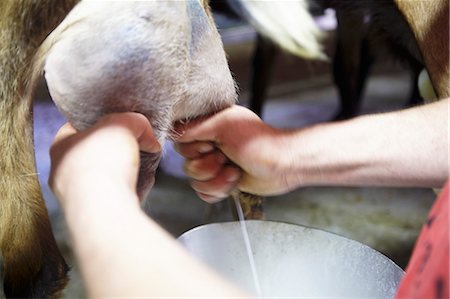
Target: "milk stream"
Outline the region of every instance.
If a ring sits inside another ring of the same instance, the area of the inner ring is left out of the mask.
[[[262,299],[261,289],[258,275],[256,270],[254,258],[252,248],[250,243],[247,229],[244,217],[243,212],[239,199],[236,197],[234,197],[235,204],[237,211],[243,237],[247,253],[249,260],[250,267],[252,272],[253,279],[257,297]]]

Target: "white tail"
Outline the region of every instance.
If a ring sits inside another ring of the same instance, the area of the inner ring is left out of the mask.
[[[239,0],[237,1],[230,1],[230,5],[237,11],[255,28],[258,33],[268,38],[282,48],[291,53],[304,58],[326,60],[327,58],[322,51],[322,47],[320,41],[324,35],[318,27],[308,10],[308,5],[306,0],[287,1],[273,1],[268,0],[254,1]]]

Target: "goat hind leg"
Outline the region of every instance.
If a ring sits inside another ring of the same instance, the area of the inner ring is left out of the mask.
[[[3,285],[4,283],[4,267],[3,258],[0,252],[0,299],[2,299],[6,298],[4,291]]]
[[[16,101],[7,101],[10,97],[3,95],[4,101],[0,101],[0,136],[4,136],[0,148],[0,253],[3,257],[4,267],[4,290],[6,297],[21,298],[45,298],[52,297],[62,289],[67,281],[66,275],[68,268],[63,258],[59,252],[52,232],[45,205],[43,201],[36,172],[33,147],[32,120],[29,102],[23,99]],[[17,94],[13,91],[8,93],[7,89],[15,84],[5,86],[4,92],[10,95]]]
[[[4,259],[4,292],[7,298],[46,298],[55,296],[67,283],[66,275],[68,268],[56,245],[49,222],[46,209],[40,197],[40,191],[36,188],[36,184],[20,180],[20,189],[28,190],[20,194],[27,197],[9,197],[10,201],[1,201],[0,236],[0,250]],[[24,188],[24,185],[33,186],[33,188]],[[16,190],[15,195],[17,195],[17,186],[11,186]]]
[[[361,64],[364,60],[362,56],[366,54],[363,50],[365,30],[364,27],[363,16],[346,12],[342,9],[336,9],[336,15],[338,22],[336,48],[333,60],[333,74],[335,83],[338,89],[340,101],[340,109],[333,119],[338,120],[347,119],[355,116],[358,112],[360,103],[361,93],[368,71],[369,66],[368,64],[366,72]]]

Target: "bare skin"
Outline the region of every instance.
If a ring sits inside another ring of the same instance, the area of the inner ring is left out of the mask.
[[[178,127],[179,137],[179,150],[188,158],[185,171],[202,179],[192,183],[205,200],[215,201],[235,187],[251,192],[267,194],[283,193],[298,187],[313,184],[328,184],[345,185],[349,184],[441,186],[448,175],[448,151],[443,150],[447,147],[449,99],[433,104],[403,111],[364,117],[340,123],[318,125],[310,128],[290,131],[278,130],[267,125],[246,108],[234,106],[211,117]],[[58,132],[51,150],[52,168],[50,183],[64,210],[75,250],[90,297],[200,297],[209,298],[219,296],[244,298],[244,294],[186,254],[166,232],[141,211],[136,190],[137,177],[139,168],[139,150],[157,154],[161,149],[148,121],[144,116],[133,112],[106,116],[90,129],[78,133],[68,124]],[[390,130],[380,130],[381,126],[388,126]],[[128,274],[124,280],[123,272]]]
[[[65,215],[76,254],[87,289],[90,298],[120,297],[141,297],[152,298],[175,297],[205,298],[224,297],[245,298],[244,294],[207,268],[190,257],[170,235],[144,214],[140,207],[136,189],[139,166],[139,150],[157,154],[161,149],[148,120],[142,115],[134,113],[111,114],[103,118],[91,128],[78,133],[68,124],[60,129],[51,148],[52,169],[49,183],[60,202]]]
[[[342,122],[323,124],[296,130],[280,130],[269,126],[248,109],[236,105],[210,117],[186,124],[179,124],[176,129],[177,150],[186,158],[185,171],[191,178],[191,186],[204,201],[215,202],[228,196],[231,190],[235,188],[247,192],[262,195],[273,195],[285,193],[300,187],[320,185],[361,186],[406,186],[441,187],[449,175],[448,120],[450,99],[445,99],[435,103],[396,112],[364,116]]]

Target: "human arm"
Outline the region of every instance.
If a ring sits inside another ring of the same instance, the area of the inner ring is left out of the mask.
[[[139,150],[156,153],[161,150],[152,132],[148,120],[141,115],[133,113],[108,115],[92,128],[78,133],[69,125],[64,126],[58,133],[51,148],[52,168],[49,182],[63,209],[72,241],[89,297],[95,298],[106,297],[192,297],[243,296],[241,292],[230,285],[204,266],[191,258],[171,236],[146,215],[140,208],[136,187],[139,164]]]
[[[280,130],[266,125],[254,114],[246,108],[235,106],[204,120],[181,125],[177,129],[180,136],[176,137],[178,151],[187,158],[185,166],[186,173],[192,178],[192,186],[203,199],[212,202],[224,197],[235,187],[243,191],[264,195],[280,194],[304,186],[330,185],[363,186],[409,186],[438,187],[442,185],[449,174],[448,163],[449,150],[448,145],[448,112],[450,99],[444,99],[435,103],[395,112],[363,116],[347,121],[322,124],[295,130]],[[239,167],[232,167],[233,176],[241,178],[230,181],[230,164],[224,157],[214,159],[222,154]],[[206,149],[208,143],[212,149],[207,153],[199,153],[197,148],[201,146]]]

